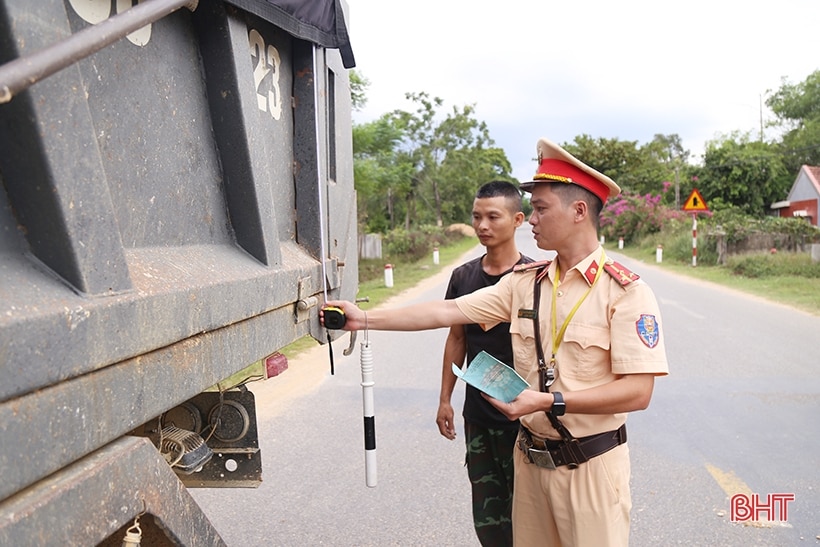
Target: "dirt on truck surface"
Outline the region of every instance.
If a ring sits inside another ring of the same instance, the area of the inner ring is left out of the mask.
[[[144,545],[220,545],[223,541],[186,489],[199,486],[255,487],[262,477],[253,392],[224,382],[255,363],[263,376],[272,376],[288,367],[277,350],[307,334],[325,343],[329,340],[317,317],[323,297],[353,299],[357,288],[357,244],[348,69],[355,65],[346,27],[346,4],[335,0],[179,0],[0,0],[0,399],[0,545],[118,545],[138,528]]]

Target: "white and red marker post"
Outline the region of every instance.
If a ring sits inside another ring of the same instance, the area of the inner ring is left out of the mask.
[[[697,264],[697,214],[700,212],[708,212],[709,210],[705,201],[699,191],[695,187],[681,209],[684,211],[692,213],[693,221],[692,236],[693,234],[692,245],[692,265],[694,268]]]
[[[692,265],[693,267],[697,266],[697,214],[693,214],[693,226],[692,231],[693,235],[692,246]]]

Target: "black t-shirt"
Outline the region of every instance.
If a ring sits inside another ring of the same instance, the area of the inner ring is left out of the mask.
[[[510,323],[501,323],[486,332],[478,324],[464,325],[467,348],[467,363],[469,364],[478,353],[483,350],[508,365],[513,367],[513,354],[509,331]],[[485,287],[495,284],[512,269],[500,275],[488,275],[482,268],[482,256],[458,267],[452,272],[445,299],[453,299]],[[466,390],[463,416],[466,421],[483,427],[497,429],[518,428],[518,422],[509,420],[482,397],[479,390],[466,384]],[[530,263],[534,260],[521,254],[518,264]]]

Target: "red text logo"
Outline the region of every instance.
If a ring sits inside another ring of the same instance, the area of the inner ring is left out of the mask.
[[[792,493],[777,493],[775,494],[768,494],[765,499],[761,499],[757,494],[748,495],[744,494],[737,494],[732,496],[731,503],[730,520],[734,522],[743,522],[751,520],[756,521],[777,521],[786,522],[788,519],[788,506],[789,502],[794,501],[796,496]]]

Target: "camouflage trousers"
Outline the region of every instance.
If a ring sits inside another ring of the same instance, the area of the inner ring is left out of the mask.
[[[513,464],[513,453],[518,433],[518,429],[488,429],[465,421],[466,465],[472,486],[473,516],[475,530],[482,547],[505,547],[512,546],[512,522],[511,517],[514,475]]]

